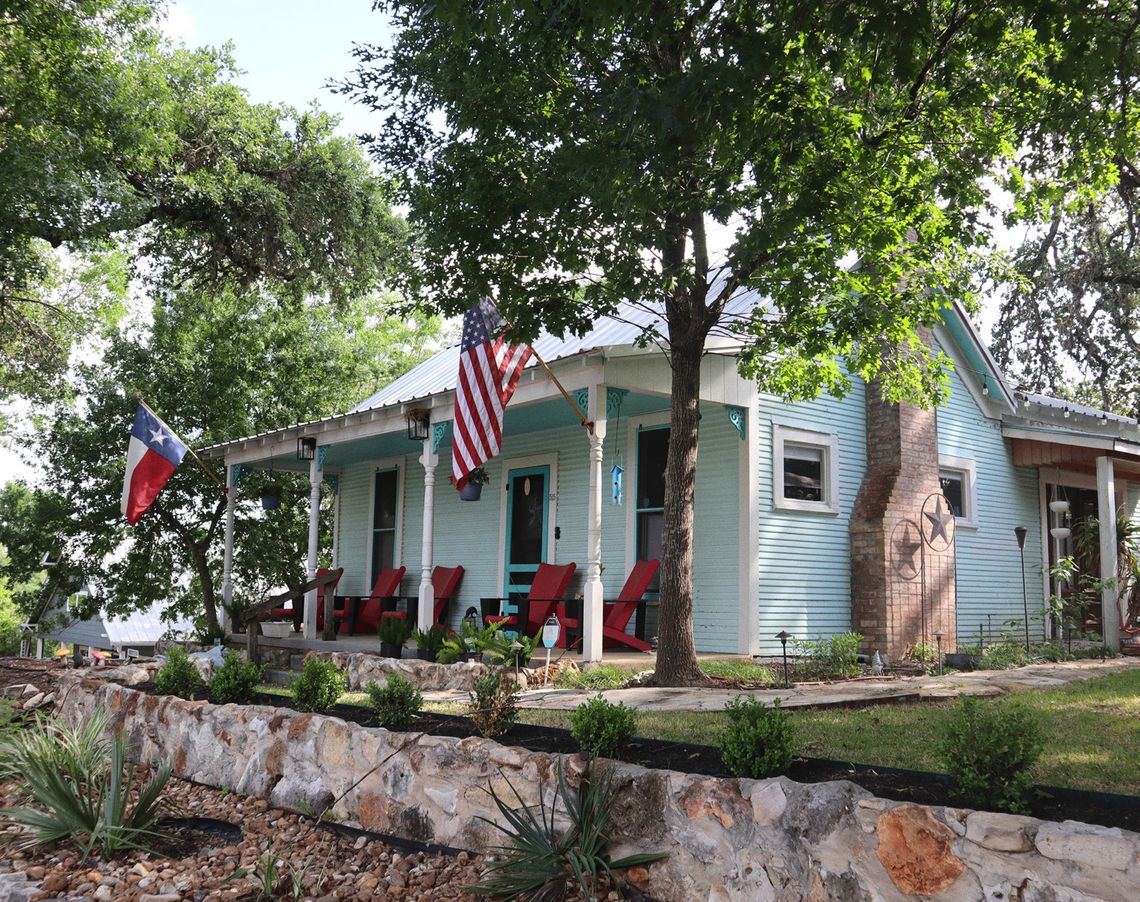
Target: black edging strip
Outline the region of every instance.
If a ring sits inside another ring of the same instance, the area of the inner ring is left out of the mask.
[[[481,854],[471,850],[414,840],[351,826],[334,821],[322,819],[315,819],[315,825],[321,829],[355,839],[363,836],[371,840],[379,841],[390,847],[410,852],[423,852],[427,854],[441,854],[455,857],[461,852],[465,852],[469,855]]]

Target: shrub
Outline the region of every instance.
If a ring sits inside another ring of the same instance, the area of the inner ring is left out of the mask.
[[[635,675],[634,671],[616,665],[603,663],[585,670],[569,669],[559,671],[554,680],[555,688],[581,688],[599,690],[621,688]]]
[[[0,752],[0,772],[19,775],[17,789],[24,806],[0,810],[0,825],[17,825],[31,831],[27,846],[48,845],[68,838],[78,843],[85,859],[95,849],[106,859],[127,848],[145,848],[146,841],[162,837],[157,828],[162,811],[160,798],[172,771],[169,763],[158,769],[147,784],[135,789],[131,775],[133,768],[126,760],[126,740],[120,733],[110,744],[102,737],[107,725],[106,715],[98,715],[74,729],[38,716],[31,726],[13,735]]]
[[[215,669],[209,683],[210,694],[214,702],[220,704],[232,703],[245,704],[251,701],[257,686],[264,678],[265,666],[245,661],[239,653],[227,652],[221,666]]]
[[[301,676],[292,682],[292,691],[298,711],[324,713],[330,710],[347,687],[347,678],[331,660],[312,657],[305,660]]]
[[[808,675],[824,679],[844,679],[859,675],[861,671],[858,661],[859,647],[863,637],[860,633],[847,632],[816,640],[795,641],[796,653],[804,658],[798,668]]]
[[[504,732],[518,717],[518,701],[520,690],[513,673],[502,667],[489,667],[475,683],[469,699],[468,713],[480,734],[485,738],[492,738]]]
[[[377,715],[380,726],[390,729],[399,729],[407,727],[421,711],[423,704],[422,694],[418,688],[398,674],[391,674],[383,688],[374,682],[369,682],[365,688],[369,697],[369,705]]]
[[[782,773],[790,765],[792,757],[792,730],[789,715],[781,709],[779,698],[769,707],[751,696],[734,698],[725,708],[729,723],[721,736],[719,743],[725,764],[736,777],[762,778]]]
[[[405,616],[395,616],[393,612],[381,616],[378,630],[379,642],[391,645],[401,647],[406,643],[411,634],[411,629]]]
[[[175,645],[170,647],[167,653],[167,661],[158,672],[155,681],[155,689],[159,694],[176,696],[188,700],[192,699],[195,692],[202,684],[202,679],[195,665],[180,646]]]
[[[595,755],[611,757],[626,745],[633,736],[636,728],[636,712],[622,703],[612,704],[599,695],[578,706],[571,716],[571,734],[579,743],[582,749]]]
[[[1028,709],[1016,702],[986,703],[974,698],[963,698],[947,720],[937,748],[947,770],[955,780],[957,793],[963,803],[972,807],[991,807],[1016,813],[1027,811],[1025,796],[1031,784],[1029,770],[1041,754],[1043,746],[1037,721]]]
[[[1034,657],[1026,651],[1024,643],[1005,638],[985,648],[982,655],[981,669],[992,670],[1014,669],[1034,663]]]
[[[428,655],[430,660],[435,661],[449,634],[449,630],[445,626],[434,625],[426,631],[415,630],[413,636],[418,652],[422,652]]]
[[[605,851],[613,831],[610,824],[616,795],[611,772],[591,763],[583,773],[576,794],[569,789],[561,761],[557,770],[557,785],[548,811],[541,783],[537,806],[525,804],[516,787],[506,781],[519,807],[512,807],[497,794],[493,786],[488,790],[507,826],[487,818],[480,818],[507,835],[509,845],[492,848],[493,855],[484,860],[481,883],[468,889],[478,894],[511,899],[551,900],[607,898],[606,887],[617,889],[614,872],[636,866],[643,866],[662,859],[667,853],[642,853],[611,861]],[[558,811],[561,801],[564,815]]]

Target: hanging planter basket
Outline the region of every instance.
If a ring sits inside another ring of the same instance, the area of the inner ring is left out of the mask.
[[[1060,514],[1068,513],[1070,509],[1070,503],[1066,500],[1056,500],[1049,503],[1049,507],[1052,512]]]
[[[1055,527],[1050,530],[1050,534],[1054,539],[1061,540],[1068,538],[1071,534],[1071,529],[1067,527]]]
[[[481,483],[468,482],[459,492],[460,501],[476,501],[480,500],[483,487]]]
[[[263,488],[260,498],[262,506],[264,510],[275,510],[279,508],[282,494],[282,489],[280,485],[272,484]]]

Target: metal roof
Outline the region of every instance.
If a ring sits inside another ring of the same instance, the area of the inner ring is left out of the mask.
[[[1132,425],[1136,425],[1138,421],[1134,419],[1073,402],[1025,391],[1019,393],[1029,402],[1062,413],[1067,410],[1074,414]]]
[[[538,355],[550,362],[608,347],[632,345],[648,331],[655,331],[665,338],[668,332],[662,305],[634,304],[622,302],[613,314],[599,318],[590,330],[580,337],[569,334],[560,337],[543,332],[532,345]],[[360,403],[348,413],[355,413],[423,398],[456,388],[457,381],[459,344],[444,349]],[[756,307],[767,307],[754,290],[742,290],[727,303],[722,319],[725,325],[718,331],[731,334],[732,323],[746,320]],[[539,365],[532,357],[527,367]]]
[[[195,631],[193,622],[180,616],[172,620],[161,619],[166,603],[158,602],[147,609],[123,615],[115,616],[102,612],[87,620],[74,620],[59,628],[46,631],[41,635],[45,638],[100,647],[114,647],[126,645],[153,645],[169,631],[190,635]]]

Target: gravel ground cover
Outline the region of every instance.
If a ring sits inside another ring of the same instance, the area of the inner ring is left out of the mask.
[[[367,837],[349,838],[319,827],[310,818],[270,807],[267,803],[172,778],[165,794],[180,815],[224,820],[241,826],[241,841],[222,847],[207,836],[193,847],[160,853],[133,851],[106,862],[93,857],[83,862],[77,852],[66,847],[43,850],[4,849],[9,868],[43,883],[31,899],[65,899],[110,902],[133,900],[140,902],[214,902],[263,898],[263,882],[256,876],[263,872],[269,855],[281,880],[274,898],[330,900],[474,900],[463,888],[478,879],[478,860],[461,851],[457,856],[403,851]],[[0,805],[13,804],[12,785],[0,784]]]

